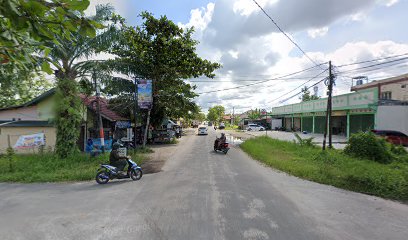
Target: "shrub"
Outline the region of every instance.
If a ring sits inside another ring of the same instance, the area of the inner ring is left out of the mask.
[[[365,133],[361,132],[352,135],[349,140],[347,145],[344,150],[344,153],[354,157],[363,158],[381,163],[388,163],[392,161],[392,157],[390,149],[387,146],[385,139],[377,137],[371,132]]]
[[[294,133],[294,135],[297,140],[297,143],[295,140],[295,143],[299,144],[301,146],[307,146],[309,147],[314,146],[312,140],[313,142],[314,137],[307,138],[303,139],[298,135],[300,134]]]

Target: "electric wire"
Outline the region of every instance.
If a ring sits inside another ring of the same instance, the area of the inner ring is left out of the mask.
[[[272,22],[278,29],[281,33],[285,35],[289,40],[290,41],[303,53],[303,55],[307,57],[315,66],[319,66],[321,69],[320,64],[317,64],[302,48],[291,38],[286,33],[276,22],[264,9],[260,6],[256,0],[253,0],[253,1],[261,10]]]
[[[279,77],[274,78],[254,83],[243,85],[238,86],[229,88],[215,90],[204,92],[196,93],[200,95],[203,94],[205,94],[224,91],[230,90],[237,89],[250,86],[256,85],[271,81],[278,79],[285,80],[281,78],[283,78],[291,76],[304,72],[308,71],[312,69],[316,68],[316,66],[315,66],[302,70]],[[323,63],[319,65],[322,65],[326,63]],[[324,70],[327,71],[327,70],[328,69]]]

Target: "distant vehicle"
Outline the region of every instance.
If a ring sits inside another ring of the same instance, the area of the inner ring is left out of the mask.
[[[208,126],[212,126],[212,122],[208,122]]]
[[[373,133],[381,137],[385,138],[385,140],[393,144],[398,145],[408,146],[408,136],[403,133],[398,131],[388,130],[371,130]]]
[[[248,124],[247,129],[247,131],[264,131],[265,129],[264,127],[256,124]]]
[[[219,126],[219,129],[225,129],[225,123],[221,122]]]
[[[198,126],[197,135],[208,135],[208,128],[205,126],[200,126],[199,128]]]

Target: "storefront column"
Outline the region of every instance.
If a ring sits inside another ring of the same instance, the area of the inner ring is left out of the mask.
[[[292,114],[291,123],[291,131],[294,127],[294,117]]]
[[[348,110],[347,112],[347,122],[346,133],[346,137],[349,138],[350,134],[350,114]]]
[[[313,114],[312,120],[313,118],[312,125],[312,132],[314,135],[315,131],[315,115]]]
[[[300,116],[300,122],[301,120],[300,125],[301,132],[303,132],[303,115]]]

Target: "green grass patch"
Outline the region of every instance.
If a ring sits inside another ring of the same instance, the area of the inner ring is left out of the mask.
[[[87,154],[82,153],[66,159],[59,159],[54,153],[45,153],[43,154],[34,154],[14,155],[12,161],[12,171],[10,171],[9,160],[4,157],[0,158],[0,182],[23,182],[27,183],[32,182],[54,182],[77,181],[93,180],[100,163],[109,163],[109,153],[97,156],[92,158]],[[140,164],[148,157],[143,154],[130,152],[129,153],[133,160]]]
[[[408,162],[406,157],[393,162],[389,164],[383,164],[368,160],[351,157],[346,155],[340,150],[333,149],[323,152],[319,147],[301,146],[292,142],[282,141],[263,136],[250,139],[241,144],[242,149],[255,159],[277,169],[302,178],[313,181],[334,186],[345,189],[378,196],[386,198],[407,201],[408,199]]]

